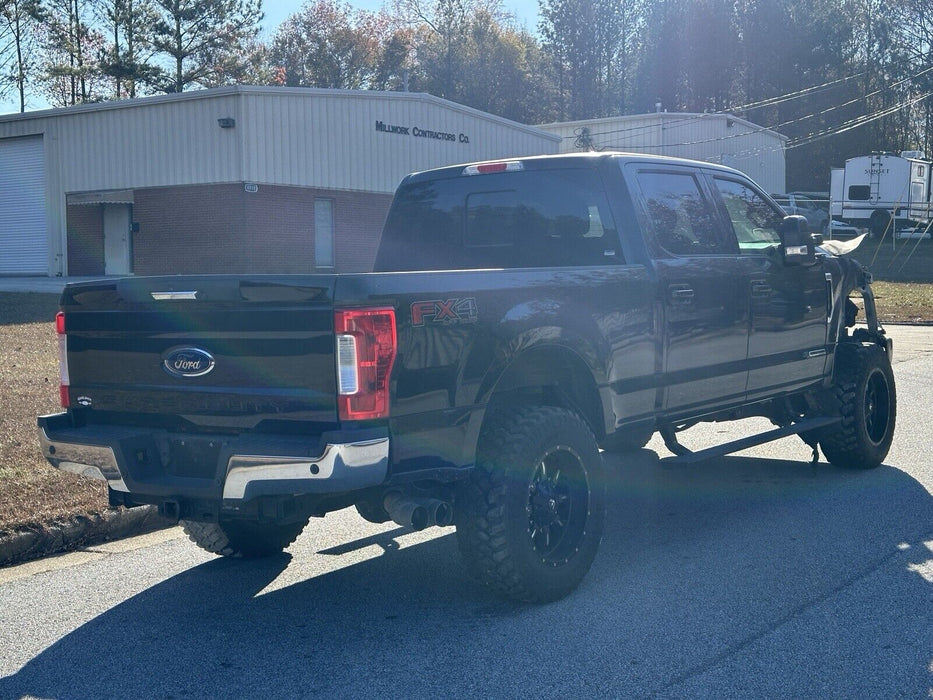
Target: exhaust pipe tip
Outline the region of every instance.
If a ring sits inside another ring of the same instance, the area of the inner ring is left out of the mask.
[[[453,507],[447,502],[435,499],[429,499],[428,505],[433,523],[435,525],[444,527],[452,525],[453,521]]]
[[[414,530],[419,531],[427,528],[431,523],[431,517],[428,509],[420,505],[414,505],[411,510],[411,514],[410,518],[411,526]]]
[[[423,530],[431,524],[432,515],[426,506],[418,502],[405,498],[400,492],[393,492],[386,495],[384,499],[384,505],[385,509],[395,523],[418,531]]]

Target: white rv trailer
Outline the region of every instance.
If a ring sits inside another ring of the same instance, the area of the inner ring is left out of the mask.
[[[920,151],[903,151],[900,156],[888,153],[880,153],[847,159],[845,167],[831,170],[830,211],[832,217],[858,227],[869,227],[876,236],[883,234],[893,219],[896,228],[923,225],[929,222],[931,215],[931,164]]]

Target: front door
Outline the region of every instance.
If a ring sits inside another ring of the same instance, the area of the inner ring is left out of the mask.
[[[715,175],[713,181],[734,230],[742,256],[750,305],[751,327],[748,350],[749,367],[748,400],[802,388],[819,380],[823,375],[827,352],[827,321],[830,283],[819,260],[812,266],[785,266],[781,257],[779,229],[783,213],[777,210],[749,183],[737,178]]]
[[[105,274],[109,276],[129,275],[132,271],[131,258],[131,204],[105,204],[103,211]]]

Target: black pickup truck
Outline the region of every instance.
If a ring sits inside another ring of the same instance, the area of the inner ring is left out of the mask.
[[[64,412],[38,418],[41,448],[54,467],[107,480],[112,505],[155,504],[165,516],[179,519],[192,540],[208,551],[227,556],[263,556],[287,548],[311,518],[354,505],[365,519],[419,528],[453,524],[467,568],[500,593],[526,601],[550,601],[571,592],[589,569],[602,536],[605,504],[603,462],[599,450],[639,449],[658,430],[677,461],[696,461],[795,433],[838,466],[863,469],[881,464],[891,444],[897,410],[889,341],[877,320],[868,272],[851,259],[830,253],[801,217],[788,216],[748,178],[735,170],[704,163],[632,154],[598,154],[526,158],[444,168],[404,178],[388,216],[373,273],[293,276],[187,276],[119,279],[67,285],[58,315]],[[691,453],[677,441],[677,432],[699,422],[738,419],[764,415],[776,428],[702,453]]]

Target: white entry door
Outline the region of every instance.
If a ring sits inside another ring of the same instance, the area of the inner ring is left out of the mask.
[[[109,276],[116,275],[128,275],[132,273],[131,256],[131,204],[105,204],[103,214],[104,242],[105,274]]]

